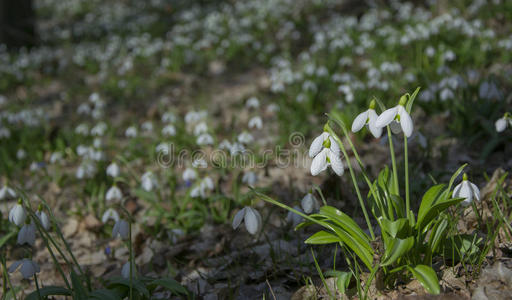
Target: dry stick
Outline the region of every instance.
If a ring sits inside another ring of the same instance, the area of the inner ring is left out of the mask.
[[[274,300],[276,300],[276,297],[270,284],[267,278],[266,281],[266,282],[269,287],[269,288]]]

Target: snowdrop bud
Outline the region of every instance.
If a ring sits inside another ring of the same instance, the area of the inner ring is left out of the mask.
[[[107,201],[111,201],[116,200],[120,201],[123,197],[122,192],[116,185],[114,185],[107,191],[106,196],[105,195]]]
[[[21,266],[20,271],[23,277],[23,278],[28,279],[32,277],[35,273],[39,273],[40,272],[40,268],[37,263],[29,259],[24,259],[16,261],[8,268],[9,273],[13,273],[15,271]]]
[[[36,215],[41,223],[44,229],[48,231],[50,228],[51,223],[50,222],[48,215],[42,210],[42,205],[39,205],[38,212],[37,210]]]
[[[16,193],[14,190],[6,185],[0,189],[0,200],[6,199],[7,197],[12,198],[16,197],[17,194]]]
[[[111,219],[115,222],[117,223],[120,219],[119,214],[114,209],[110,208],[104,212],[104,213],[102,217],[102,223],[106,223]]]
[[[507,121],[505,117],[498,119],[495,123],[495,127],[497,132],[502,132],[506,129],[507,125]]]
[[[309,214],[319,209],[319,205],[318,201],[311,192],[310,192],[306,194],[301,201],[301,205],[303,210],[306,214]]]
[[[25,222],[27,216],[25,211],[22,205],[22,200],[20,199],[16,205],[10,210],[9,217],[9,221],[14,224],[18,226],[22,226]]]
[[[112,236],[113,238],[117,238],[119,235],[121,239],[125,240],[129,238],[129,230],[130,232],[129,226],[130,226],[128,222],[122,219],[119,219],[115,224],[112,231]]]
[[[34,224],[28,220],[27,221],[23,226],[18,233],[17,240],[17,244],[22,245],[26,243],[30,245],[30,246],[34,246],[35,242],[35,232],[36,228]]]
[[[210,134],[206,133],[203,133],[198,136],[196,140],[196,143],[201,146],[208,145],[212,145],[214,142],[213,138]]]
[[[114,162],[113,162],[107,167],[106,172],[107,176],[111,176],[111,177],[115,178],[119,176],[120,172],[119,166]]]
[[[464,198],[464,201],[462,203],[463,206],[467,206],[471,204],[474,200],[480,201],[480,192],[477,186],[469,181],[468,182],[467,176],[465,173],[463,176],[463,181],[456,186],[455,187],[453,191],[453,197],[456,198]]]
[[[233,220],[233,229],[237,229],[243,220],[245,224],[246,228],[249,233],[253,235],[257,233],[261,228],[262,224],[262,220],[261,215],[257,211],[250,207],[245,207],[238,212],[235,216]]]
[[[123,266],[121,270],[121,274],[123,278],[128,279],[130,278],[130,263],[128,260]],[[136,266],[134,262],[132,265],[132,278],[135,278],[137,274]]]

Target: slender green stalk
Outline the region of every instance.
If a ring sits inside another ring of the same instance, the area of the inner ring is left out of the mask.
[[[129,250],[129,270],[130,292],[129,299],[132,300],[133,298],[133,260],[132,233],[131,222],[129,222],[129,246],[128,244]]]
[[[4,295],[7,295],[6,285],[5,284],[5,280],[6,280],[9,287],[12,292],[12,294],[14,298],[14,300],[17,300],[16,293],[12,285],[12,283],[8,274],[7,268],[6,265],[5,257],[2,255],[2,260],[4,283],[3,289],[4,291]]]
[[[313,249],[311,247],[311,252],[314,262],[315,266],[323,284],[328,294],[330,299],[335,299],[335,298],[332,294],[326,282],[322,272],[320,266],[319,266],[315,256],[314,253]]]
[[[408,158],[408,140],[406,135],[404,133],[404,153],[405,173],[405,187],[406,207],[406,214],[408,217],[410,208],[409,187],[409,177]]]
[[[390,128],[388,124],[387,129],[388,139],[389,143],[391,158],[392,162],[393,178],[395,185],[394,184],[395,190],[395,194],[399,196],[399,185],[397,171],[395,155],[395,153],[392,138],[392,133]]]
[[[354,187],[362,209],[372,240],[375,240],[375,236],[373,230],[367,211],[363,200],[358,186],[356,177],[347,153],[345,149],[343,144],[339,138],[330,127],[330,126],[327,125],[326,127],[329,133],[335,140],[338,144],[344,156],[348,166]]]
[[[38,296],[39,299],[42,300],[43,300],[42,296],[41,295],[39,286],[36,273],[33,274],[35,283]]]

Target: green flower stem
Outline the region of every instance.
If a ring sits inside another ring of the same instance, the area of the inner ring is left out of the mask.
[[[38,298],[41,300],[43,299],[41,295],[39,286],[36,273],[33,274],[37,292],[38,294]]]
[[[3,268],[3,277],[4,281],[3,288],[3,294],[6,295],[7,295],[7,287],[5,283],[6,280],[11,291],[14,298],[14,300],[17,300],[16,293],[12,285],[12,283],[8,274],[6,265],[5,256],[2,255],[1,260],[1,261]]]
[[[399,196],[399,187],[397,171],[395,155],[395,153],[392,138],[392,133],[390,128],[389,125],[385,127],[387,127],[387,131],[389,143],[391,157],[392,163],[393,174],[393,178],[395,185],[394,184],[395,190],[395,194]]]
[[[129,299],[132,300],[133,298],[133,256],[132,237],[132,231],[131,220],[129,223],[129,246],[128,244],[129,252],[129,280],[130,284]]]
[[[409,187],[409,182],[408,153],[408,140],[406,135],[404,133],[404,153],[405,173],[405,187],[406,207],[406,214],[408,217],[410,208]]]
[[[329,133],[335,140],[338,144],[344,156],[348,166],[356,193],[360,203],[368,228],[369,229],[372,240],[375,240],[375,237],[371,223],[363,200],[358,186],[354,171],[351,165],[348,154],[347,153],[342,142],[339,138],[330,127],[327,123],[326,128]]]

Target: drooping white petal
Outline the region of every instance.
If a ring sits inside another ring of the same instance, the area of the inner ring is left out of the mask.
[[[331,152],[335,153],[337,155],[341,155],[341,150],[339,145],[332,136],[329,136],[330,142],[330,148],[329,148]]]
[[[379,116],[378,117],[375,123],[375,126],[381,128],[386,126],[390,124],[395,118],[398,112],[398,107],[394,107],[389,109],[388,109],[385,111]]]
[[[301,206],[303,210],[306,214],[309,214],[313,212],[317,206],[318,206],[316,202],[317,202],[316,198],[310,193],[309,193],[305,195],[301,201]]]
[[[358,115],[354,120],[352,124],[352,129],[351,127],[352,132],[357,132],[361,130],[367,122],[368,118],[369,110],[366,110]]]
[[[399,105],[400,124],[403,131],[406,136],[406,137],[410,137],[413,131],[413,123],[412,119],[409,114],[403,106]]]
[[[503,132],[505,130],[507,126],[507,122],[505,118],[499,118],[495,123],[495,127],[497,132]]]
[[[368,127],[370,131],[375,138],[379,138],[381,137],[383,128],[381,127],[377,127],[375,124],[378,117],[377,113],[373,109],[369,109],[368,118]]]
[[[249,233],[253,235],[257,233],[261,228],[262,224],[262,220],[261,216],[258,211],[250,207],[247,207],[244,220],[246,228]]]
[[[289,211],[287,215],[286,220],[287,222],[292,224],[292,226],[297,226],[303,220],[302,216],[299,215],[291,211]],[[302,210],[300,207],[296,206],[292,207],[297,211],[302,212]]]
[[[107,175],[116,178],[114,177],[118,177],[120,173],[120,169],[118,165],[114,162],[107,167],[106,172]]]
[[[309,150],[309,156],[312,158],[316,156],[322,149],[324,140],[328,137],[328,133],[324,132],[323,133],[315,138],[312,143]]]
[[[454,187],[454,189],[452,195],[453,198],[459,198],[460,192],[461,187],[462,189],[462,182],[460,183]]]
[[[115,238],[119,235],[121,238],[121,239],[125,240],[129,238],[129,223],[126,221],[122,219],[120,219],[120,220],[116,222],[113,228],[112,233],[113,238]]]
[[[330,161],[330,165],[333,171],[339,176],[343,175],[344,171],[344,168],[343,163],[340,156],[332,152],[329,152],[328,155]]]
[[[112,208],[108,208],[104,213],[102,217],[102,223],[107,223],[109,219],[111,219],[115,221],[113,222],[118,222],[120,218],[118,213]]]
[[[456,194],[454,190],[454,196],[458,198],[463,198],[465,199],[462,203],[463,206],[467,206],[472,203],[473,197],[473,192],[467,180],[463,180],[463,181],[460,185],[460,187],[457,192]]]
[[[108,201],[118,200],[122,200],[123,196],[121,191],[118,187],[114,185],[107,191],[105,198]]]
[[[326,158],[327,158],[327,151],[331,151],[328,149],[323,149],[321,152],[316,155],[312,162],[310,170],[312,175],[315,176],[326,169],[328,165]]]
[[[473,194],[475,199],[478,201],[480,201],[480,192],[478,187],[474,184],[470,182],[468,182]]]
[[[237,229],[241,223],[245,216],[246,211],[246,207],[244,207],[236,213],[233,219],[233,221],[232,225],[233,229]]]
[[[23,262],[23,260],[18,260],[11,264],[11,266],[9,266],[8,271],[9,273],[13,273]]]
[[[27,259],[23,259],[20,270],[20,272],[25,279],[28,279],[32,277],[35,273],[39,273],[40,271],[39,265],[31,260]]]
[[[38,211],[37,210],[36,215],[39,219],[41,223],[41,224],[45,230],[49,230],[51,224],[47,214],[43,211]]]
[[[129,279],[130,277],[130,263],[128,260],[123,266],[121,270],[121,276],[126,279]],[[135,263],[133,263],[132,266],[132,278],[136,277],[137,272]]]
[[[22,245],[26,243],[32,246],[34,246],[35,242],[35,233],[36,227],[35,229],[35,224],[31,223],[29,224],[25,224],[18,233],[17,240],[17,244]]]
[[[22,226],[25,222],[26,218],[26,213],[22,205],[21,204],[17,204],[10,210],[9,215],[9,221],[14,224],[18,226]]]

